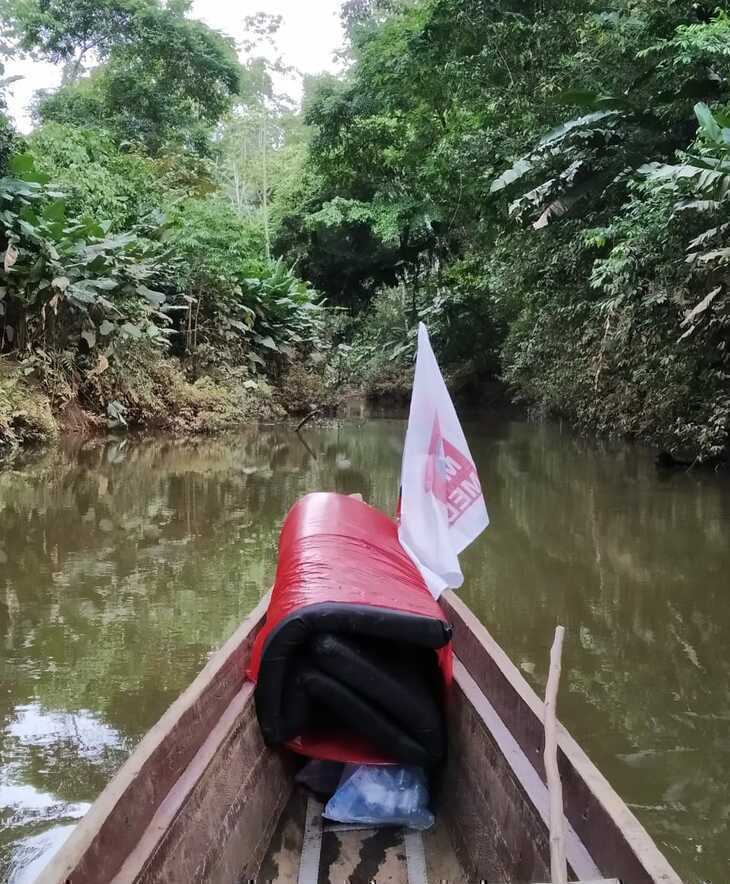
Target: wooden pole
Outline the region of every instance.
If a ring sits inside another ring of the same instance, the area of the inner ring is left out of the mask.
[[[556,713],[557,697],[561,671],[561,661],[562,647],[565,630],[563,626],[556,626],[554,642],[550,654],[550,665],[545,695],[544,716],[545,740],[544,759],[549,797],[549,811],[551,875],[552,884],[567,884],[567,867],[565,851],[564,815],[562,789],[557,760],[557,718]]]

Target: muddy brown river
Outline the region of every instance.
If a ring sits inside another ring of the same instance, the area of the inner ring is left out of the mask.
[[[396,501],[404,420],[367,417],[355,409],[351,418],[304,432],[306,446],[287,428],[257,428],[216,440],[72,440],[43,455],[25,456],[0,470],[0,881],[30,882],[141,738],[267,589],[274,573],[278,530],[288,506],[310,489],[363,493],[368,501],[392,513]],[[582,441],[556,424],[532,424],[485,414],[464,424],[485,487],[492,525],[463,558],[466,581],[462,594],[536,689],[542,693],[554,624],[567,626],[559,716],[631,807],[688,884],[726,884],[730,879],[730,487],[729,477],[696,472],[659,476],[646,449]]]

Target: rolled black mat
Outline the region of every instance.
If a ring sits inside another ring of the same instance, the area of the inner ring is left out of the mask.
[[[272,745],[287,742],[310,731],[346,730],[365,738],[382,754],[399,762],[429,767],[441,761],[445,753],[445,728],[443,712],[443,684],[435,648],[449,639],[448,628],[438,622],[428,624],[428,630],[419,630],[410,618],[402,618],[399,638],[397,630],[382,630],[382,620],[377,631],[388,636],[372,635],[376,630],[359,622],[354,632],[348,632],[352,617],[345,623],[325,609],[325,616],[305,626],[301,617],[292,620],[286,628],[271,636],[264,651],[256,692],[257,711],[266,742]],[[318,631],[323,626],[335,629],[331,631]],[[431,634],[435,624],[441,634]]]

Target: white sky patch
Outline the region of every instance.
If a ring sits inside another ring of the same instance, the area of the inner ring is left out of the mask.
[[[276,36],[278,49],[285,63],[296,68],[302,73],[337,72],[342,66],[336,61],[335,55],[345,41],[339,17],[341,0],[238,0],[195,0],[191,15],[203,21],[211,27],[231,36],[239,45],[244,36],[244,18],[260,11],[283,16],[282,26]],[[60,66],[24,59],[16,59],[7,61],[4,76],[22,76],[8,90],[8,110],[21,132],[29,132],[32,126],[29,108],[35,90],[58,87],[61,76]],[[297,101],[301,95],[301,81],[297,78],[276,85]]]
[[[61,67],[47,62],[40,62],[27,59],[14,59],[5,63],[5,77],[18,76],[22,78],[11,85],[6,92],[8,110],[20,131],[26,133],[30,131],[32,125],[29,109],[34,92],[39,89],[55,88],[60,83],[61,75]]]

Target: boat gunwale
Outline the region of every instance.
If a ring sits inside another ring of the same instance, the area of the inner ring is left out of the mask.
[[[136,849],[161,806],[246,683],[245,670],[255,636],[263,624],[270,596],[268,592],[222,647],[213,654],[202,671],[145,736],[37,880],[39,884],[58,884],[69,881],[109,881],[117,875]],[[631,811],[567,731],[559,725],[560,770],[565,784],[566,816],[602,871],[637,884],[682,884],[680,880]],[[462,600],[449,591],[440,600],[454,631],[454,652],[481,692],[485,695],[544,783],[541,757],[543,703],[496,641]],[[601,847],[601,835],[611,834],[605,846]]]
[[[546,842],[549,837],[549,803],[547,786],[532,765],[523,750],[496,711],[485,694],[468,671],[456,654],[454,660],[454,691],[459,691],[463,697],[462,702],[467,703],[485,733],[482,739],[491,742],[501,757],[504,770],[509,772],[510,778],[525,804],[529,805],[544,831]],[[599,881],[600,870],[586,847],[570,823],[566,820],[565,835],[566,857],[571,874],[580,882]],[[457,821],[451,821],[452,842],[463,842],[460,831],[463,827]],[[484,875],[482,869],[474,868],[475,880],[491,879],[491,875]],[[447,778],[450,772],[447,767],[445,786],[447,790],[451,781]],[[482,789],[484,794],[490,795],[489,785],[485,784]],[[452,695],[450,703],[457,703],[457,695]],[[449,806],[448,800],[444,809],[448,814]],[[473,775],[478,778],[479,774],[476,770]]]
[[[74,881],[83,879],[83,869],[88,864],[89,881],[110,880],[118,873],[141,839],[156,813],[246,681],[245,668],[252,644],[264,621],[270,595],[269,591],[222,646],[210,658],[203,669],[142,739],[124,764],[100,794],[66,841],[37,878],[36,884],[62,884],[74,876]],[[162,772],[146,801],[139,801],[139,780],[147,775],[147,785],[157,772]]]
[[[558,722],[559,767],[563,784],[565,815],[603,872],[635,884],[683,884],[680,878],[625,802],[563,725]],[[544,704],[509,657],[470,608],[453,591],[448,590],[441,597],[440,601],[453,628],[454,653],[497,712],[543,781],[546,781],[543,759],[544,731]],[[629,849],[621,851],[621,841]]]

